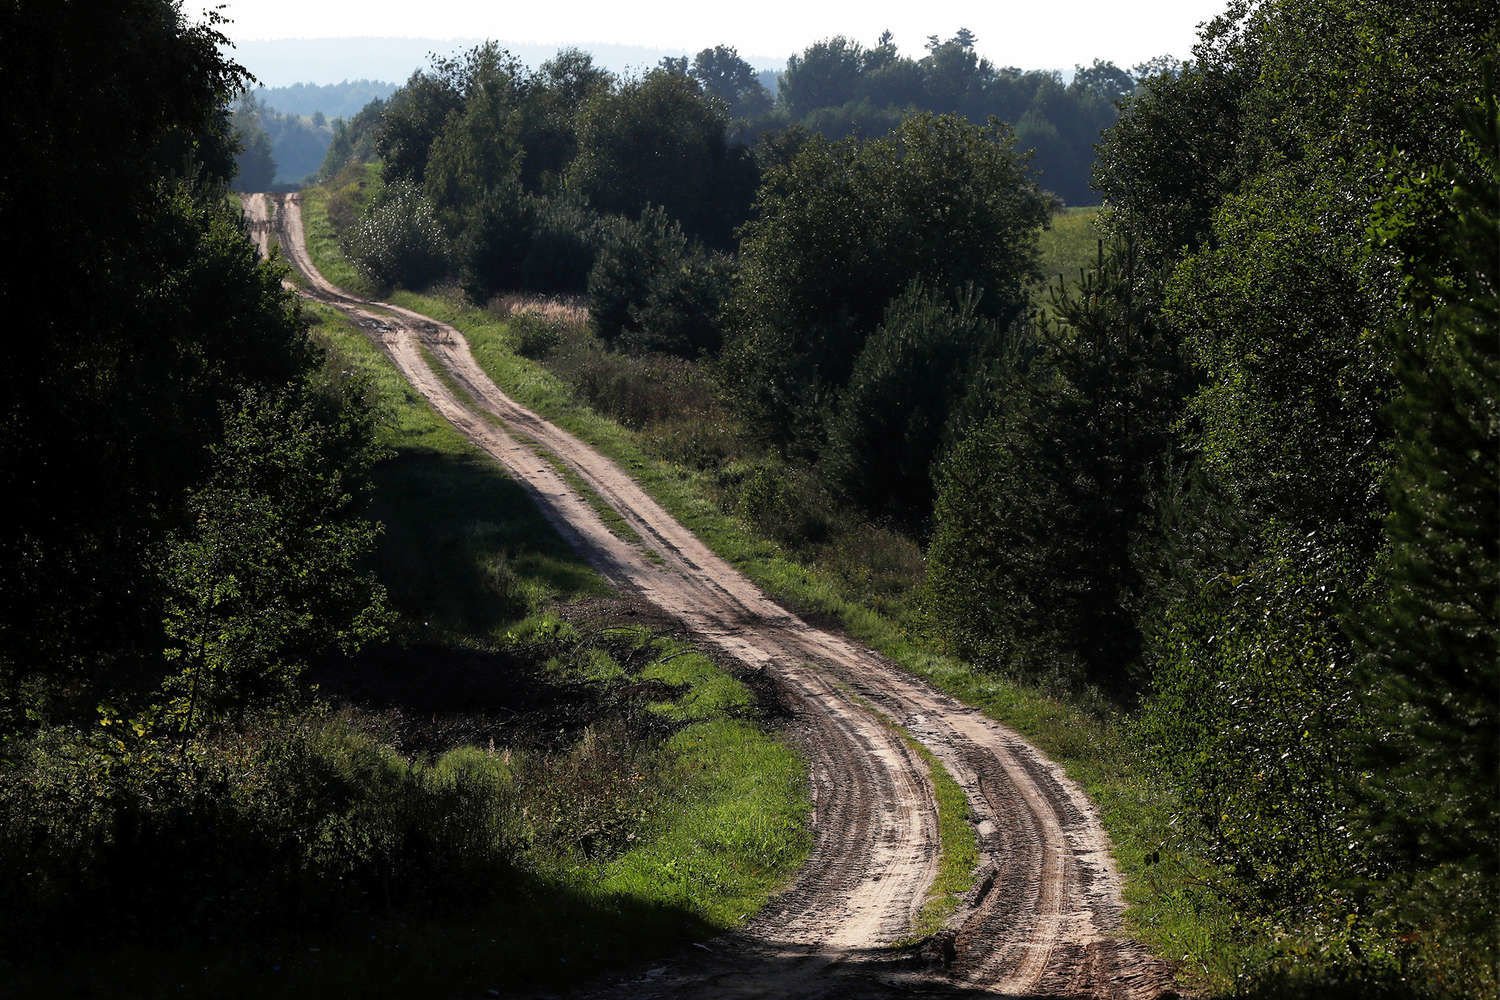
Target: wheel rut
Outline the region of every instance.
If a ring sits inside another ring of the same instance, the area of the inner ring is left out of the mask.
[[[616,587],[637,593],[722,654],[773,678],[792,712],[791,731],[809,762],[813,816],[812,855],[792,884],[744,927],[654,967],[579,992],[595,998],[963,996],[1155,998],[1172,987],[1171,969],[1121,934],[1122,888],[1097,812],[1079,787],[1017,733],[958,702],[841,635],[811,626],[779,605],[667,513],[610,459],[505,395],[480,368],[459,331],[408,309],[352,296],[323,279],[306,252],[299,195],[254,195],[244,198],[250,233],[264,254],[273,237],[303,282],[299,294],[326,303],[361,326],[432,406],[527,489],[551,524]],[[981,867],[978,889],[954,919],[952,965],[924,965],[896,944],[905,938],[936,874],[940,849],[935,798],[926,766],[889,722],[896,722],[938,757],[965,791],[978,831]],[[639,542],[618,538],[538,448],[597,493],[631,528]]]

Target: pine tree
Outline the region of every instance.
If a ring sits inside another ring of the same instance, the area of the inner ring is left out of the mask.
[[[1421,242],[1406,258],[1412,312],[1398,343],[1398,371],[1403,391],[1393,409],[1398,448],[1389,482],[1387,597],[1364,618],[1370,685],[1383,696],[1384,732],[1372,752],[1376,822],[1416,892],[1402,898],[1401,909],[1423,935],[1454,933],[1468,939],[1467,960],[1444,971],[1449,989],[1480,992],[1494,986],[1495,902],[1500,896],[1500,122],[1492,93],[1470,126],[1467,157],[1450,174],[1417,179],[1397,199],[1448,215],[1447,240]]]

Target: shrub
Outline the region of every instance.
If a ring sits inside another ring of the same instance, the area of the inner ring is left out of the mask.
[[[408,759],[387,745],[378,717],[315,713],[292,719],[282,718],[187,747],[59,730],[45,731],[15,749],[0,781],[0,891],[9,904],[0,911],[0,940],[17,949],[87,933],[124,937],[138,924],[153,931],[207,924],[222,928],[267,928],[391,905],[474,899],[495,890],[517,858],[523,835],[509,771],[500,759],[473,749],[447,755],[433,767]]]
[[[366,215],[346,236],[343,243],[344,252],[360,271],[380,285],[419,288],[427,286],[447,274],[452,254],[449,238],[439,222],[434,208],[417,186],[405,181],[396,181],[386,185]]]
[[[995,325],[977,313],[977,297],[971,289],[951,305],[944,296],[913,284],[889,305],[883,323],[866,342],[832,417],[824,459],[830,479],[870,513],[891,515],[907,526],[919,526],[932,508],[932,471],[951,406],[962,396],[970,372],[997,337]]]
[[[796,548],[819,544],[832,536],[842,519],[824,488],[813,474],[771,459],[736,463],[724,469],[719,478],[725,505],[760,531],[785,545]]]
[[[693,358],[717,351],[723,336],[719,315],[728,288],[729,268],[723,258],[713,257],[688,239],[682,228],[661,209],[649,207],[637,221],[620,220],[608,231],[588,280],[588,301],[594,331],[606,342],[637,352],[661,352]]]
[[[533,199],[533,225],[531,240],[521,266],[520,287],[526,290],[554,294],[582,294],[585,290],[601,239],[601,223],[597,214],[587,207],[566,199],[539,199]]]
[[[480,198],[456,247],[462,287],[472,301],[482,305],[497,293],[521,287],[523,264],[532,241],[536,225],[536,207],[517,185],[511,184],[487,192]]]
[[[508,324],[517,352],[525,357],[536,359],[546,357],[558,348],[562,341],[562,332],[557,322],[532,313],[520,312],[511,314]]]

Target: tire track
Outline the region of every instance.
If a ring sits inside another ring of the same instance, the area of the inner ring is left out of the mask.
[[[1171,986],[1170,969],[1121,936],[1122,894],[1106,836],[1090,801],[1065,774],[1018,734],[916,679],[876,654],[793,616],[684,528],[608,458],[503,394],[483,372],[459,331],[408,309],[351,296],[323,279],[306,253],[298,195],[246,197],[246,216],[263,253],[272,234],[306,285],[299,293],[331,305],[367,330],[432,406],[525,485],[553,525],[614,585],[635,591],[725,654],[776,679],[793,710],[797,735],[810,762],[814,816],[813,854],[793,885],[741,930],[624,983],[601,985],[597,997],[962,995],[1156,997]],[[926,767],[884,721],[896,720],[939,758],[963,788],[976,818],[982,867],[975,893],[953,922],[955,959],[950,969],[923,968],[889,946],[904,937],[935,875],[939,849],[935,801]],[[545,449],[615,509],[640,539],[639,546],[618,539],[531,444]],[[446,383],[429,365],[428,356],[442,368]]]

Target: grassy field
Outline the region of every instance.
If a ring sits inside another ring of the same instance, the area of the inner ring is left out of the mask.
[[[1050,227],[1042,232],[1039,242],[1041,272],[1046,283],[1054,283],[1060,278],[1069,283],[1077,282],[1080,271],[1095,263],[1099,239],[1103,238],[1098,226],[1099,207],[1066,208],[1052,216]]]
[[[1086,691],[1060,696],[973,668],[935,649],[912,623],[920,619],[918,592],[896,595],[881,612],[874,610],[860,589],[823,568],[799,560],[715,503],[713,474],[663,461],[649,453],[638,434],[581,404],[566,385],[542,365],[519,355],[507,320],[464,303],[456,294],[398,291],[390,300],[451,324],[465,333],[482,368],[509,394],[609,455],[676,517],[715,550],[792,609],[841,625],[848,633],[951,694],[1017,730],[1065,767],[1094,800],[1114,844],[1116,860],[1125,878],[1129,929],[1162,955],[1181,963],[1186,977],[1209,992],[1228,990],[1243,958],[1232,938],[1234,915],[1224,900],[1211,891],[1212,875],[1178,837],[1173,821],[1175,805],[1130,737],[1129,719]],[[1084,246],[1092,246],[1093,209],[1075,209],[1059,217],[1060,226],[1048,234],[1050,261],[1081,260]],[[339,258],[326,215],[326,193],[314,189],[304,196],[308,232],[320,234],[312,253],[320,268],[330,275],[349,268]]]

